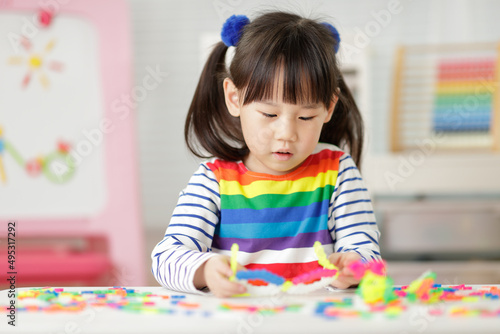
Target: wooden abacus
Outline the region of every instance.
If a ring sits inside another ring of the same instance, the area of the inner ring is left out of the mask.
[[[403,151],[427,144],[440,149],[471,149],[500,150],[500,99],[498,87],[500,76],[500,44],[494,43],[471,44],[404,46],[399,47],[396,54],[392,107],[390,147],[393,152]]]

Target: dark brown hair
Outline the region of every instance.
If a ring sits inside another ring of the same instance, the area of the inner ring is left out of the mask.
[[[326,26],[313,20],[289,13],[281,12],[271,12],[257,18],[243,28],[243,33],[235,49],[235,55],[228,70],[225,64],[227,46],[221,42],[216,44],[205,65],[188,112],[185,125],[185,138],[188,148],[198,157],[205,158],[213,156],[230,161],[242,160],[249,152],[243,138],[239,119],[231,116],[225,104],[223,85],[223,79],[229,76],[239,91],[243,92],[243,104],[272,98],[278,72],[283,71],[284,76],[283,93],[283,102],[292,104],[301,103],[323,103],[327,108],[335,95],[338,99],[331,120],[323,126],[319,142],[331,143],[349,151],[355,162],[360,165],[363,142],[363,124],[361,116],[351,93],[345,82],[339,69],[334,51],[337,41]]]

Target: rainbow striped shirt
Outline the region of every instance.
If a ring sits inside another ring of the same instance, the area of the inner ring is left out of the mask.
[[[201,164],[180,196],[164,238],[152,252],[153,273],[160,284],[171,289],[189,292],[196,292],[192,282],[195,270],[213,254],[230,254],[231,245],[236,242],[239,246],[238,262],[252,269],[266,269],[287,278],[291,278],[318,267],[312,244],[317,240],[323,244],[326,253],[354,251],[366,259],[380,259],[378,240],[379,236],[368,192],[351,157],[333,145],[320,143],[312,154],[294,171],[285,175],[270,175],[248,171],[242,162],[230,162],[214,158]]]

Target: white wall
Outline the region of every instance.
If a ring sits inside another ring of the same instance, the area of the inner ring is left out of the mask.
[[[201,34],[218,34],[225,19],[232,14],[247,14],[251,19],[258,10],[276,8],[293,10],[299,14],[329,17],[329,21],[338,27],[344,44],[354,45],[360,31],[372,28],[378,22],[383,27],[370,38],[367,46],[359,48],[359,53],[352,56],[345,49],[342,53],[345,63],[363,63],[366,70],[362,107],[366,117],[369,146],[364,166],[364,175],[372,192],[392,192],[383,177],[384,171],[397,170],[401,161],[396,157],[388,155],[388,124],[392,84],[392,72],[395,48],[400,44],[442,43],[449,42],[500,41],[500,22],[497,17],[500,10],[500,2],[492,0],[424,0],[416,1],[404,0],[396,1],[380,0],[346,1],[278,1],[272,6],[264,1],[219,0],[208,1],[129,0],[132,19],[136,85],[142,85],[142,79],[147,73],[147,68],[158,68],[169,74],[157,89],[150,91],[148,95],[137,107],[143,216],[148,227],[166,227],[180,190],[184,187],[197,165],[197,160],[190,155],[184,145],[183,134],[184,119],[201,70],[200,59]],[[436,174],[439,179],[449,174],[450,169],[464,160],[464,156],[452,156],[450,160],[437,154],[427,159],[424,165],[416,166],[415,170],[400,186],[400,191],[412,192],[416,189],[425,190],[431,185],[440,185],[435,191],[464,189],[460,183],[440,183],[432,179]],[[500,190],[500,185],[488,181],[487,175],[492,171],[487,168],[477,174],[486,176],[479,181],[478,189]],[[468,173],[477,172],[478,164],[470,164],[465,171],[454,171],[456,177]],[[481,155],[480,159],[495,163],[499,159]],[[390,8],[397,9],[390,17],[384,15]]]

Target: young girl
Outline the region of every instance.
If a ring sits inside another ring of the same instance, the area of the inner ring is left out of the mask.
[[[330,261],[340,268],[340,275],[333,285],[339,288],[346,288],[357,283],[346,265],[360,259],[380,259],[378,240],[379,236],[370,199],[357,168],[362,154],[363,133],[361,116],[338,67],[336,54],[341,39],[333,26],[284,12],[273,12],[262,15],[251,22],[245,16],[231,16],[222,29],[222,42],[216,44],[204,68],[188,113],[185,126],[185,139],[190,150],[199,157],[212,158],[202,163],[180,195],[165,236],[152,252],[152,272],[160,284],[170,289],[187,292],[197,292],[207,287],[216,296],[224,297],[246,292],[244,285],[228,280],[232,273],[229,263],[230,248],[233,243],[239,244],[238,259],[242,269],[266,269],[285,278],[291,278],[319,267],[313,248],[314,241],[321,242]],[[227,69],[225,56],[229,46],[235,46],[234,57]],[[349,150],[349,155],[339,147]]]

